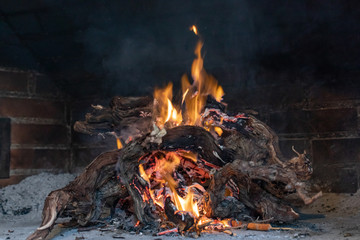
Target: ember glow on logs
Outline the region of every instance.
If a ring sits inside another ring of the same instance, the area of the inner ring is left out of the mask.
[[[139,165],[140,176],[147,181],[149,185],[148,192],[143,194],[143,201],[149,201],[148,196],[151,196],[152,201],[164,210],[166,203],[170,201],[175,205],[174,214],[181,216],[182,220],[187,213],[199,226],[205,222],[213,222],[212,220],[205,217],[207,211],[201,206],[205,206],[204,201],[205,188],[194,180],[196,175],[189,171],[183,170],[189,179],[186,182],[184,175],[180,175],[179,171],[175,171],[179,166],[181,162],[192,161],[195,165],[198,157],[190,152],[172,152],[164,153],[156,152],[146,158],[145,163]],[[192,64],[191,73],[193,81],[191,85],[186,74],[182,76],[182,98],[180,104],[173,104],[172,100],[173,94],[173,84],[169,83],[164,89],[155,89],[154,94],[154,102],[155,124],[161,129],[165,127],[170,127],[182,125],[193,125],[202,126],[200,119],[208,96],[213,97],[217,102],[221,102],[224,93],[222,88],[217,82],[215,78],[207,73],[203,67],[203,59],[201,55],[201,49],[204,43],[199,39],[195,51],[196,57]],[[221,137],[222,131],[220,127],[213,128],[217,134]],[[189,29],[198,35],[198,31],[195,24]],[[203,179],[208,178],[210,173],[206,173],[206,175],[200,176]],[[216,225],[223,224],[219,220]],[[143,157],[140,161],[144,161]]]
[[[192,83],[185,74],[181,81],[182,85],[181,94],[177,102],[173,96],[173,86],[170,82],[165,88],[155,90],[153,97],[125,97],[117,96],[112,99],[108,109],[104,107],[86,115],[86,121],[77,121],[73,127],[76,131],[88,134],[114,135],[118,137],[118,149],[101,154],[69,185],[61,189],[51,192],[45,201],[41,226],[28,239],[44,239],[49,233],[58,217],[72,217],[81,226],[97,223],[104,212],[105,206],[116,212],[111,206],[116,206],[134,221],[121,220],[127,229],[156,232],[160,235],[174,233],[199,235],[203,231],[220,231],[230,234],[229,228],[246,228],[248,222],[258,218],[264,223],[275,222],[292,222],[300,216],[291,208],[292,198],[298,203],[310,204],[322,195],[321,191],[309,197],[307,181],[312,173],[311,163],[304,153],[300,154],[293,149],[297,156],[289,160],[284,158],[279,149],[277,136],[271,128],[253,116],[243,113],[232,114],[227,112],[225,103],[221,102],[224,92],[215,79],[204,70],[201,49],[203,44],[200,39],[195,49],[195,59],[192,64],[191,73]],[[199,36],[197,28],[192,25],[191,30]],[[272,229],[269,224],[264,229]],[[124,143],[119,139],[127,139]]]

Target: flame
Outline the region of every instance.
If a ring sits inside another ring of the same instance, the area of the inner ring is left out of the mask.
[[[171,82],[163,89],[156,89],[154,93],[155,116],[157,116],[156,122],[159,127],[161,127],[167,122],[172,122],[176,125],[183,123],[189,125],[200,125],[200,118],[208,96],[210,95],[219,102],[221,101],[224,94],[224,91],[215,78],[207,73],[203,67],[203,59],[201,55],[201,51],[203,44],[200,40],[196,46],[195,53],[196,57],[192,63],[191,74],[193,81],[191,85],[187,76],[188,75],[183,75],[181,80],[182,90],[182,102],[181,100],[182,109],[186,109],[184,113],[180,112],[173,106],[172,99],[172,90],[173,86]]]
[[[194,195],[192,191],[189,191],[185,198],[183,198],[177,194],[175,188],[171,188],[172,194],[173,194],[173,198],[176,208],[180,211],[184,211],[191,212],[195,217],[199,217],[200,216],[199,209],[197,204],[194,200]]]
[[[203,67],[203,59],[201,55],[201,50],[204,42],[199,41],[195,49],[195,53],[196,57],[192,64],[191,73],[193,81],[193,84],[190,85],[189,81],[186,75],[182,76],[182,80],[183,102],[185,102],[186,109],[187,113],[187,124],[192,125],[200,125],[200,115],[206,103],[207,96],[210,95],[216,99],[219,103],[221,101],[224,94],[222,87],[218,84],[217,80],[211,75],[207,74],[207,73]]]
[[[138,220],[136,224],[135,223],[134,227],[138,227],[140,225],[140,221]]]
[[[220,136],[222,135],[223,131],[220,127],[214,127],[214,131]]]
[[[122,149],[123,147],[123,146],[120,139],[117,137],[116,136],[117,149]]]
[[[155,166],[146,170],[144,170],[143,164],[139,164],[139,170],[140,176],[150,184],[150,179],[154,179],[158,182],[161,182],[170,189],[172,199],[175,205],[179,211],[186,211],[191,213],[198,218],[200,215],[198,206],[194,199],[194,195],[193,191],[191,187],[189,187],[185,197],[181,197],[178,193],[176,189],[177,183],[172,176],[172,174],[180,163],[181,159],[181,154],[185,156],[189,156],[194,158],[191,153],[182,153],[170,152],[165,154],[164,158],[155,158]],[[164,206],[163,199],[161,190],[156,195],[155,190],[150,188],[149,190],[152,200],[158,205],[163,208]],[[144,198],[146,198],[146,194],[144,194]]]
[[[171,102],[172,98],[172,92],[173,84],[169,83],[165,88],[161,89],[155,89],[154,94],[154,109],[155,115],[157,118],[155,120],[158,126],[161,127],[167,122],[171,122],[175,124],[175,125],[179,125],[182,121],[182,115],[177,113],[178,112]]]
[[[201,55],[201,50],[204,43],[200,40],[197,44],[194,52],[196,57],[192,63],[191,72],[193,82],[191,85],[187,76],[188,75],[183,75],[181,80],[182,92],[181,110],[185,111],[182,112],[175,108],[172,102],[173,93],[172,92],[173,84],[169,83],[164,89],[155,89],[154,94],[154,116],[156,117],[155,121],[158,127],[162,128],[166,122],[170,122],[176,126],[181,124],[192,125],[200,125],[200,115],[206,103],[208,95],[210,95],[219,102],[221,101],[224,94],[223,88],[218,83],[214,77],[206,72],[203,66],[203,59]],[[198,35],[198,28],[193,24],[189,29]]]
[[[190,82],[188,76],[184,74],[181,80],[182,95],[178,104],[174,104],[173,99],[173,84],[169,83],[164,89],[155,89],[154,94],[154,100],[153,119],[159,128],[176,126],[181,124],[188,125],[201,125],[201,114],[206,104],[207,98],[210,96],[220,103],[224,94],[223,89],[212,75],[208,74],[204,68],[204,61],[201,52],[204,43],[200,40],[197,44],[194,52],[195,56],[191,68],[191,74],[192,82]],[[175,205],[179,211],[186,211],[192,213],[201,222],[198,204],[199,197],[191,186],[178,193],[179,187],[177,181],[173,178],[174,172],[179,165],[182,159],[192,159],[195,163],[197,160],[197,156],[191,156],[191,152],[188,157],[186,153],[178,151],[176,152],[170,152],[151,156],[151,167],[146,168],[141,164],[139,164],[139,172],[141,177],[149,183],[149,193],[145,196],[150,196],[157,205],[164,207],[164,196],[170,191],[170,195]],[[222,129],[215,126],[214,130],[220,137],[222,134]],[[197,27],[194,25],[189,29],[199,36]],[[159,186],[162,186],[163,191],[159,191]],[[155,189],[151,189],[152,184]],[[203,221],[209,221],[208,219]]]
[[[198,35],[198,31],[196,26],[194,25],[193,25],[190,27],[190,31],[192,31],[196,34],[194,35]]]

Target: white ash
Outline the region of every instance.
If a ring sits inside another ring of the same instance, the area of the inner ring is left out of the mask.
[[[50,192],[57,189],[61,188],[65,186],[76,177],[74,174],[60,174],[42,173],[37,175],[31,176],[26,178],[19,183],[14,185],[10,185],[0,189],[0,218],[13,216],[20,215],[26,215],[32,219],[39,218],[40,220],[45,199]]]

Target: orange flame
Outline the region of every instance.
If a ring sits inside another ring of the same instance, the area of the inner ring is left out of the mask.
[[[172,87],[173,87],[172,83],[169,83],[165,88],[161,89],[155,89],[154,94],[154,111],[156,118],[155,120],[158,126],[161,127],[167,122],[173,122],[175,125],[179,125],[182,121],[182,115],[177,113],[178,112],[173,105],[171,101],[172,99]]]
[[[206,103],[206,99],[208,95],[212,96],[219,102],[221,101],[224,94],[222,87],[218,84],[217,80],[211,75],[207,74],[207,73],[203,67],[203,59],[201,55],[201,49],[203,44],[200,40],[196,46],[195,53],[196,57],[192,64],[191,72],[193,83],[191,86],[186,75],[184,75],[182,79],[183,101],[186,105],[187,117],[187,124],[192,125],[199,125],[200,115]]]
[[[217,136],[221,136],[223,132],[223,130],[219,127],[214,127],[214,131],[219,135]]]
[[[120,139],[117,137],[116,136],[117,149],[122,149],[123,147],[123,146]]]
[[[156,165],[151,168],[149,168],[147,173],[142,164],[139,164],[139,172],[141,177],[149,183],[150,183],[150,178],[156,178],[157,182],[161,182],[170,188],[172,196],[171,196],[174,203],[178,210],[182,211],[186,211],[191,213],[198,218],[200,215],[198,206],[194,199],[194,194],[191,188],[189,188],[187,193],[184,198],[179,195],[176,190],[177,182],[173,179],[172,174],[179,165],[181,160],[181,156],[174,152],[170,152],[166,154],[165,158],[156,159]],[[156,196],[154,190],[150,189],[150,193],[151,197],[155,203],[164,208],[164,204],[161,200],[161,196]],[[191,157],[191,154],[182,153],[184,154]]]
[[[199,41],[195,49],[195,53],[196,57],[192,63],[191,72],[193,82],[191,85],[187,76],[184,74],[181,80],[182,90],[182,98],[181,105],[185,107],[185,112],[180,112],[175,109],[171,101],[172,99],[172,83],[170,83],[163,89],[156,89],[154,93],[155,102],[154,106],[158,110],[154,112],[157,117],[156,122],[159,127],[161,127],[167,122],[172,122],[176,125],[182,124],[193,125],[200,125],[200,115],[206,103],[207,96],[210,95],[219,102],[221,101],[224,94],[224,92],[222,88],[214,77],[206,72],[203,66],[203,59],[201,55],[201,50],[204,42]],[[196,35],[198,32],[196,26],[194,25],[190,28]]]
[[[198,31],[196,26],[194,25],[193,24],[190,28],[190,30],[194,32],[196,36],[197,34],[198,36]]]

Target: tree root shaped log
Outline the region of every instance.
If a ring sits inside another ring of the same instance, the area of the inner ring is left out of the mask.
[[[84,172],[66,186],[64,188],[51,192],[45,200],[42,216],[43,219],[40,227],[31,235],[26,240],[45,239],[54,225],[55,221],[58,217],[71,217],[77,220],[79,225],[84,226],[98,219],[105,204],[110,200],[116,201],[117,199],[126,197],[128,194],[125,187],[120,184],[116,179],[115,165],[118,159],[119,151],[111,151],[100,155],[91,163],[87,167]]]

